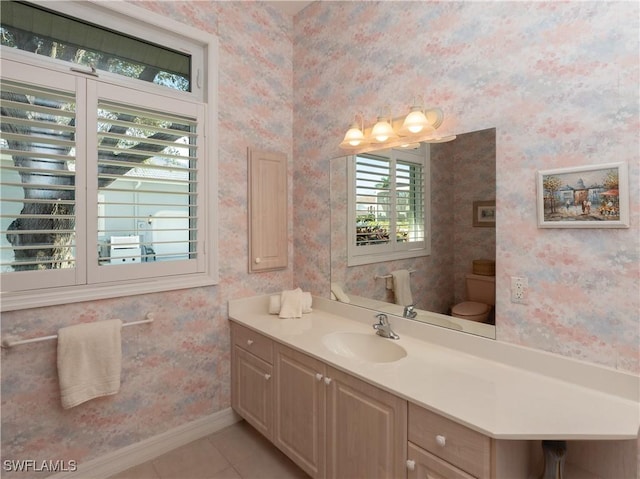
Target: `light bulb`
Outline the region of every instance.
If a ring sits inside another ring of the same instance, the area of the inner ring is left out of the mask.
[[[396,136],[391,125],[389,123],[384,117],[378,117],[377,123],[374,126],[372,130],[371,135],[377,142],[382,143],[386,141],[391,138]]]
[[[426,130],[432,132],[433,128],[420,106],[412,106],[410,113],[406,117],[400,130],[400,134],[416,134]]]

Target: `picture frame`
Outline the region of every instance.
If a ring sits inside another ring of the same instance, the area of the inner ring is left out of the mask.
[[[539,228],[629,228],[629,190],[627,164],[623,162],[610,163],[544,170],[538,171],[536,183],[537,197],[537,219]]]
[[[496,221],[496,204],[494,200],[489,201],[473,201],[473,221],[472,223],[473,227],[495,227]]]

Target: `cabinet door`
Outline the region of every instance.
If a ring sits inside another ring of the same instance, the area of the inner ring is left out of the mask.
[[[270,440],[272,436],[273,408],[272,367],[273,366],[234,344],[233,360],[232,407],[248,422]]]
[[[327,477],[336,479],[347,478],[359,478],[376,479],[405,477],[406,473],[407,402],[402,399],[340,371],[327,367],[327,378],[330,382],[327,392]]]
[[[248,153],[249,183],[249,272],[255,272],[286,268],[288,261],[287,208],[287,155],[275,153],[249,149]]]
[[[474,477],[448,463],[411,443],[408,443],[408,459],[407,463],[408,471],[407,479],[474,479]]]
[[[277,446],[313,478],[324,478],[325,445],[325,406],[324,363],[299,352],[278,344],[275,349],[275,360],[274,364],[276,381],[276,417],[274,431],[274,441]]]

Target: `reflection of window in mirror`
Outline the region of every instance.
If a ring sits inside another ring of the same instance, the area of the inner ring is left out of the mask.
[[[429,150],[424,145],[414,150],[387,150],[380,152],[359,154],[350,157],[348,172],[349,193],[348,198],[348,222],[349,226],[348,261],[349,266],[429,255],[430,251],[429,190]]]

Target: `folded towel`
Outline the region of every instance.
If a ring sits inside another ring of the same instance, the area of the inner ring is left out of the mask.
[[[338,283],[331,283],[331,291],[332,299],[336,299],[341,302],[346,303],[350,303],[350,299],[344,292],[341,287]]]
[[[404,270],[393,271],[391,274],[393,279],[393,285],[395,297],[395,303],[404,306],[412,305],[413,303],[412,295],[410,285],[410,274],[408,270],[404,269]]]
[[[120,387],[121,361],[121,333],[122,321],[117,319],[82,324],[61,328],[58,332],[57,363],[62,405],[65,410],[92,399],[103,396],[116,394]]]
[[[300,318],[302,315],[303,307],[302,292],[300,288],[293,290],[286,290],[281,292],[279,318]]]
[[[302,307],[302,313],[308,313],[312,312],[312,296],[310,292],[302,292],[300,288],[291,291],[300,291],[302,296],[301,295]],[[281,306],[281,300],[282,292],[281,294],[275,295],[270,296],[269,309],[269,314],[280,314]]]

